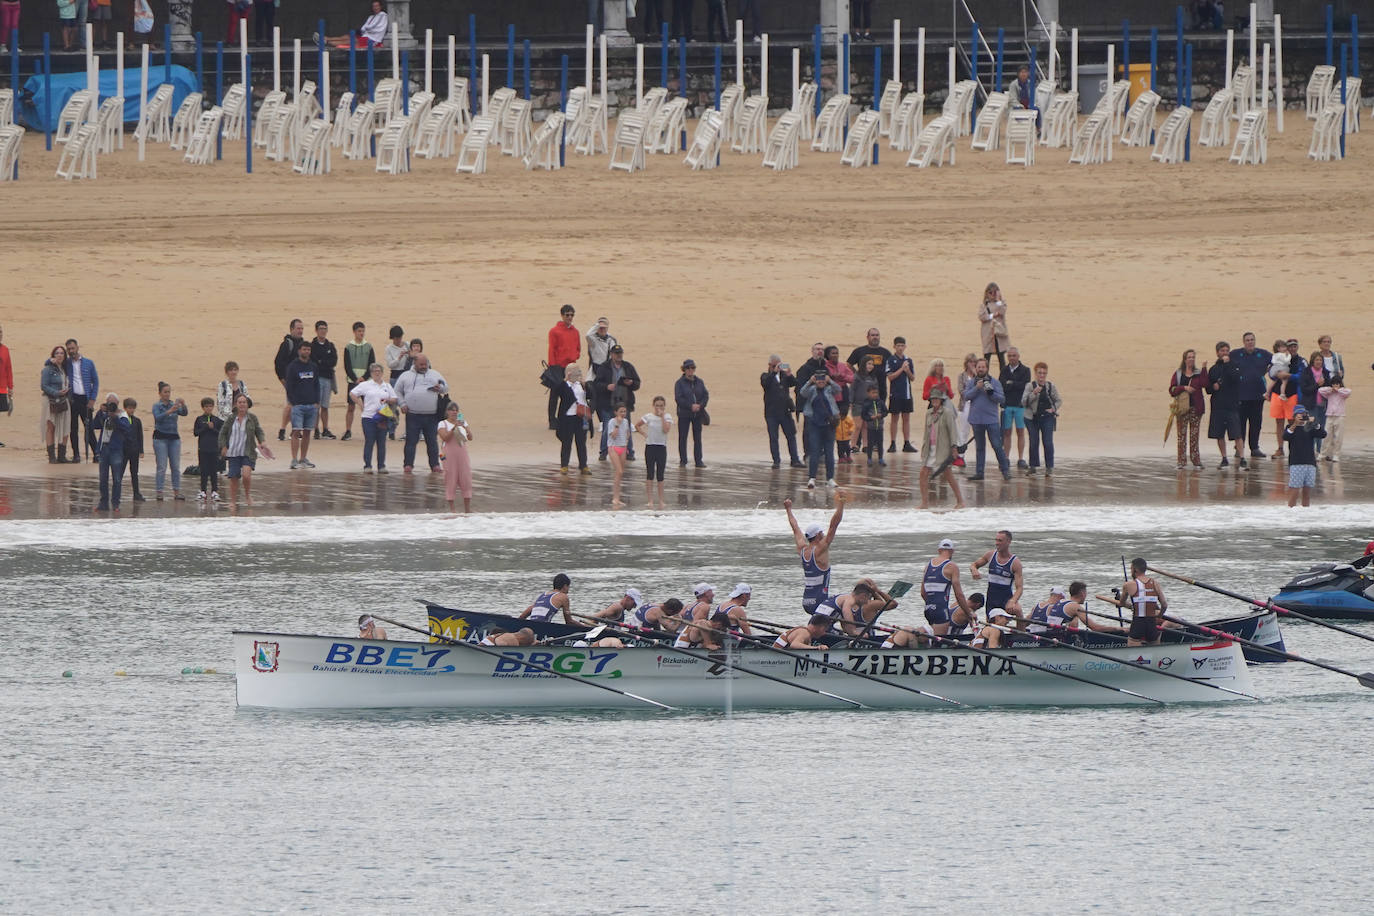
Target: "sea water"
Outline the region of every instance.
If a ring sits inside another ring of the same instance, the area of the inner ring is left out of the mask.
[[[141,912],[783,913],[952,911],[1353,912],[1368,910],[1369,748],[1374,745],[1374,695],[1351,679],[1295,663],[1251,669],[1260,703],[1141,708],[803,712],[567,713],[424,711],[289,712],[235,709],[231,629],[350,634],[362,611],[424,624],[423,598],[458,607],[518,612],[561,570],[571,574],[574,610],[598,611],[631,584],[653,599],[687,595],[693,582],[752,585],[754,617],[799,622],[800,569],[785,521],[777,509],[610,516],[603,513],[509,514],[456,519],[416,516],[7,522],[0,554],[7,649],[0,658],[0,912]],[[838,587],[862,577],[915,581],[940,536],[954,537],[965,567],[1007,526],[1025,566],[1030,601],[1077,577],[1101,593],[1120,581],[1122,554],[1261,597],[1309,563],[1358,555],[1374,506],[1359,503],[1298,516],[1279,507],[1175,506],[975,510],[948,517],[885,509],[848,512],[832,554]],[[1359,672],[1374,668],[1374,644],[1301,623],[1284,628],[1289,650]],[[1245,612],[1243,604],[1165,580],[1173,611],[1196,620]],[[914,621],[920,611],[909,599],[891,618]]]

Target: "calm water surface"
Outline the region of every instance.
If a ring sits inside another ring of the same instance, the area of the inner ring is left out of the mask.
[[[1373,695],[1350,679],[1290,663],[1252,671],[1262,703],[1157,709],[562,714],[427,712],[291,713],[236,710],[231,675],[180,675],[188,664],[231,672],[230,629],[344,633],[364,609],[422,623],[417,597],[483,609],[522,609],[559,569],[572,574],[575,609],[601,608],[629,583],[655,596],[683,595],[694,580],[753,585],[756,617],[798,620],[799,571],[781,512],[704,512],[652,518],[573,513],[450,520],[408,517],[7,523],[0,590],[12,648],[0,660],[0,764],[7,798],[0,810],[0,912],[333,912],[779,913],[956,911],[1367,912]],[[1122,552],[1260,596],[1307,563],[1358,554],[1374,505],[1321,509],[1322,536],[1297,527],[1282,509],[1256,508],[1238,526],[1228,508],[976,510],[949,522],[896,511],[851,512],[835,548],[836,580],[912,578],[941,535],[958,539],[964,564],[990,545],[995,527],[1014,528],[1033,597],[1078,576],[1101,592],[1119,579]],[[1285,630],[1290,650],[1363,672],[1374,668],[1374,644],[1301,624]],[[1175,609],[1195,619],[1240,612],[1243,606],[1196,590],[1170,589]]]

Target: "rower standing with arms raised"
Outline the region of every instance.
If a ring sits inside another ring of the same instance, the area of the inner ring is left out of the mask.
[[[829,597],[829,589],[831,569],[829,550],[842,519],[846,494],[841,488],[835,491],[835,508],[827,530],[818,525],[810,525],[803,531],[793,513],[791,499],[786,499],[783,504],[792,530],[803,569],[804,587],[801,607],[808,613],[814,613],[819,605]]]
[[[988,566],[988,585],[985,598],[986,606],[991,609],[1003,608],[1019,617],[1021,610],[1020,600],[1023,590],[1023,568],[1019,557],[1010,552],[1012,533],[1006,529],[997,531],[995,548],[987,552],[969,566],[973,580],[981,579],[980,568]]]
[[[922,579],[921,591],[925,604],[925,616],[935,635],[949,635],[954,609],[950,605],[950,598],[952,593],[958,609],[963,611],[967,621],[972,621],[974,612],[964,594],[960,583],[958,566],[952,561],[956,545],[953,540],[946,538],[939,542],[937,555],[927,563]]]
[[[558,573],[553,580],[553,591],[540,594],[531,605],[518,616],[522,619],[546,622],[551,621],[560,611],[565,624],[571,626],[575,625],[570,613],[569,595],[570,579],[565,573]]]
[[[1116,602],[1119,607],[1132,609],[1132,619],[1128,635],[1128,646],[1150,645],[1157,644],[1161,637],[1161,621],[1163,613],[1167,610],[1167,602],[1161,588],[1155,579],[1145,574],[1148,568],[1146,561],[1142,558],[1136,557],[1130,563],[1131,578],[1124,586]]]

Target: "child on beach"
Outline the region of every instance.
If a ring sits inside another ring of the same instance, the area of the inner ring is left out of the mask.
[[[627,406],[622,402],[616,406],[614,415],[607,425],[608,453],[614,472],[612,509],[622,509],[624,504],[621,500],[621,490],[631,426],[627,416]]]
[[[126,464],[130,477],[134,502],[146,501],[140,490],[138,478],[139,459],[144,453],[144,434],[141,420],[134,413],[137,407],[137,400],[130,397],[123,399],[123,407],[130,421],[132,430],[125,442]]]
[[[854,434],[855,426],[853,418],[847,414],[840,417],[835,426],[835,433],[839,463],[852,463],[851,450],[851,440]]]
[[[635,429],[645,436],[644,454],[646,470],[646,505],[664,510],[664,475],[666,466],[668,435],[673,425],[673,417],[666,412],[666,398],[662,395],[653,397],[651,413],[645,415],[635,423]],[[657,482],[657,501],[653,500],[655,481]]]
[[[1323,452],[1324,459],[1331,462],[1339,462],[1343,436],[1344,423],[1346,416],[1346,400],[1351,393],[1350,389],[1345,386],[1342,376],[1334,374],[1326,386],[1321,387],[1318,392],[1325,400],[1326,408],[1325,428],[1327,433],[1327,442]]]
[[[884,421],[887,411],[879,395],[879,389],[876,382],[870,382],[867,387],[866,396],[861,408],[861,417],[864,427],[864,449],[868,464],[872,464],[875,452],[880,466],[886,466],[883,450],[883,441]]]
[[[200,480],[200,489],[198,500],[203,502],[209,500],[218,502],[218,466],[220,454],[219,434],[224,422],[215,412],[216,402],[215,398],[205,397],[201,399],[202,415],[196,418],[192,431],[198,443],[198,461]]]

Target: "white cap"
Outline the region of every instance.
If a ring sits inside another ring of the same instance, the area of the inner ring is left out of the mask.
[[[738,583],[730,593],[728,597],[731,598],[736,598],[745,595],[751,594],[751,588],[748,584],[742,583]]]
[[[625,597],[631,598],[635,605],[641,604],[643,600],[641,592],[634,588],[630,588],[625,591]]]
[[[1058,595],[1066,598],[1068,594],[1064,587],[1057,585],[1050,588],[1050,595]]]
[[[704,582],[701,582],[694,586],[693,593],[698,597],[708,592],[714,592],[716,588],[712,585]]]
[[[938,549],[943,550],[954,550],[956,545],[954,541],[948,538],[945,538],[940,541],[938,545]]]
[[[824,530],[823,526],[816,524],[808,525],[804,530],[804,538],[809,541],[820,535]]]

